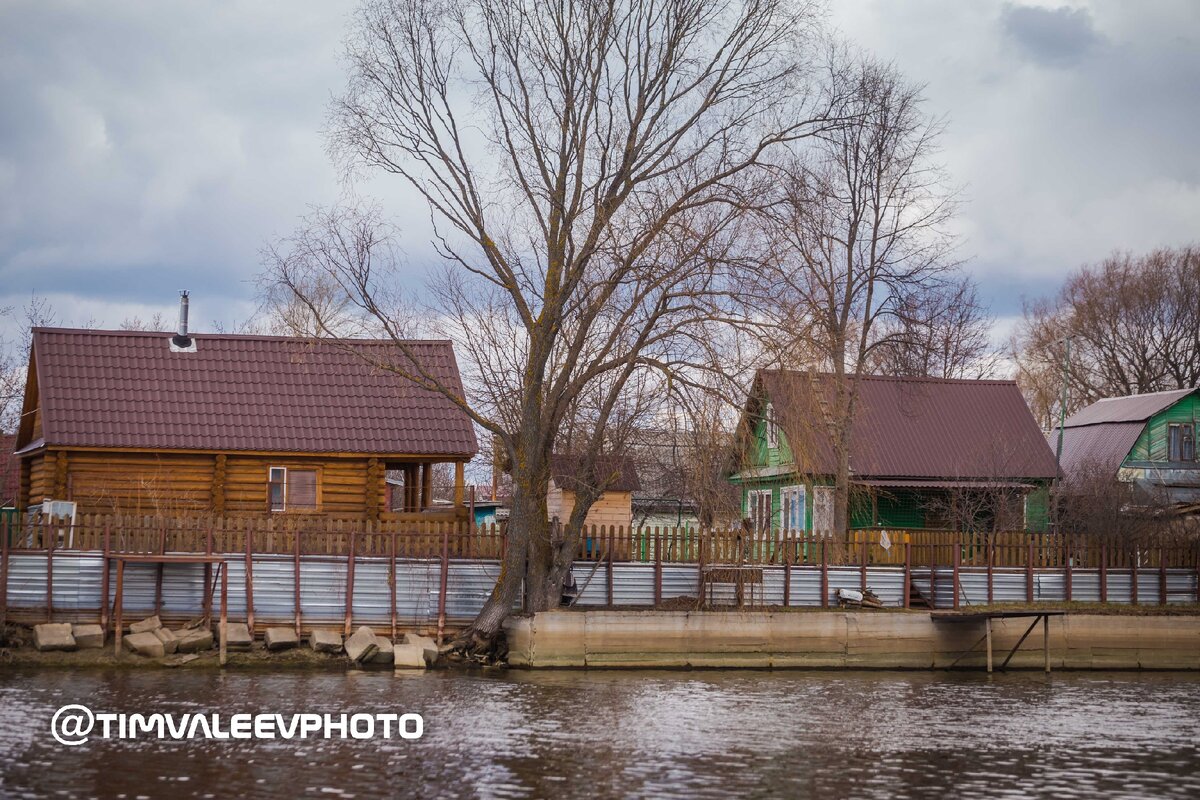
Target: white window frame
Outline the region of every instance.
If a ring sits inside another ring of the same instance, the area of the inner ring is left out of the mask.
[[[268,471],[268,502],[270,511],[274,513],[287,511],[287,467],[271,466]],[[279,483],[282,490],[280,507],[276,508],[273,503],[270,494],[275,483]],[[277,472],[282,473],[282,479],[277,481],[273,478]]]
[[[836,517],[836,489],[832,486],[822,485],[814,486],[813,499],[813,516],[812,529],[814,533],[818,533],[824,536],[830,536]],[[827,498],[829,506],[829,528],[822,530],[817,527],[818,522],[817,513],[818,498],[822,497]]]
[[[768,489],[755,489],[747,491],[747,517],[752,521],[752,530],[756,533],[769,533],[773,519],[773,504],[772,491]],[[762,514],[761,499],[765,495],[767,507],[766,514]]]
[[[768,448],[778,448],[779,444],[778,428],[775,417],[774,404],[768,401],[765,407],[764,416],[766,431],[766,435]]]
[[[779,530],[785,532],[807,530],[807,487],[802,484],[781,487],[780,492],[781,504],[779,516]],[[793,505],[799,503],[799,526],[790,525]]]

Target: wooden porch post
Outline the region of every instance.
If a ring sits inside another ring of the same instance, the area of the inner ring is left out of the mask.
[[[457,510],[464,506],[464,462],[459,461],[455,463],[454,505]]]
[[[421,495],[420,499],[419,510],[428,508],[432,506],[433,497],[432,474],[433,476],[432,463],[426,462],[420,465],[421,477]]]

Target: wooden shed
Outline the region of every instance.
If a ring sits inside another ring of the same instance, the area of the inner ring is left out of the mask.
[[[622,526],[628,530],[632,524],[632,496],[640,487],[637,471],[632,460],[626,457],[602,456],[597,460],[593,478],[589,478],[586,470],[581,467],[580,459],[571,456],[556,454],[551,461],[552,471],[547,500],[548,517],[552,520],[557,519],[565,524],[574,509],[576,493],[585,485],[603,485],[604,491],[591,507],[585,519],[584,525]]]
[[[456,508],[437,514],[464,517],[463,466],[478,450],[472,425],[464,410],[445,396],[377,365],[394,364],[411,370],[413,363],[394,342],[363,340],[331,342],[282,337],[211,334],[187,337],[184,348],[168,333],[35,328],[22,415],[15,448],[20,460],[19,505],[23,510],[46,499],[74,502],[78,513],[204,514],[338,514],[363,518],[430,513],[433,465],[450,462],[456,465]],[[422,370],[463,394],[452,346],[449,341],[410,341],[405,346]],[[400,512],[388,512],[386,473],[396,469],[405,477]]]

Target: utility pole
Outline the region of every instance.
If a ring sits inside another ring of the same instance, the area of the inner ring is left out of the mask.
[[[1069,367],[1071,335],[1067,335],[1063,340],[1065,344],[1065,350],[1063,364],[1062,389],[1060,411],[1060,423],[1058,432],[1056,452],[1056,478],[1061,469],[1061,461],[1063,446],[1066,410],[1069,399]]]

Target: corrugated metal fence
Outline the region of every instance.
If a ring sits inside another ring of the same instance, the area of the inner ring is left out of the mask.
[[[888,566],[763,566],[753,568],[753,577],[742,588],[747,604],[769,606],[825,606],[837,604],[837,590],[869,588],[889,608],[909,605],[908,583],[932,606],[942,608],[985,605],[991,602],[1050,602],[1075,601],[1154,604],[1198,602],[1196,570],[1164,568],[1131,570],[998,569],[988,570],[907,568]],[[350,580],[347,558],[304,554],[299,559],[298,583],[295,557],[256,553],[251,560],[254,626],[293,625],[298,615],[305,629],[365,624],[384,629],[394,621],[405,628],[429,629],[437,625],[442,584],[441,559],[396,559],[394,607],[390,558],[358,557]],[[103,588],[107,583],[109,609],[116,595],[115,565],[110,564],[110,578],[104,582],[102,554],[61,550],[53,554],[52,580],[48,580],[47,553],[9,553],[5,600],[8,617],[24,621],[44,621],[50,606],[57,620],[93,620],[101,617]],[[578,562],[574,571],[581,606],[651,606],[673,598],[698,596],[703,567],[697,564]],[[159,613],[170,619],[187,619],[202,615],[205,592],[205,565],[164,563],[160,583],[157,564],[129,564],[125,566],[123,600],[126,618]],[[445,622],[452,627],[468,623],[481,608],[499,575],[499,561],[487,559],[448,559],[445,580]],[[228,612],[231,620],[247,620],[246,557],[231,554],[222,561],[228,576]],[[732,604],[738,589],[731,583],[715,583],[704,590],[714,604]],[[353,585],[353,598],[347,609],[347,587]]]

